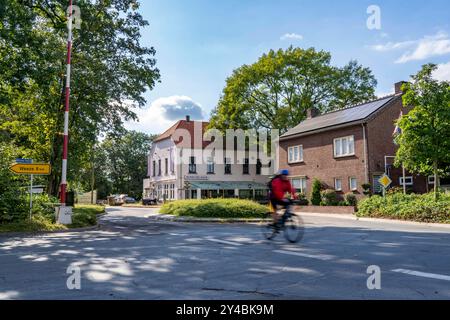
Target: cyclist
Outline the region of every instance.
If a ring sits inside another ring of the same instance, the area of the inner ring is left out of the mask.
[[[292,199],[296,199],[296,192],[293,188],[288,178],[289,174],[288,170],[284,169],[279,172],[272,180],[270,184],[270,201],[273,208],[274,209],[273,214],[274,226],[278,228],[278,220],[277,209],[278,205],[282,206],[284,209],[288,210],[291,204],[291,200],[286,197],[286,194],[290,194]]]

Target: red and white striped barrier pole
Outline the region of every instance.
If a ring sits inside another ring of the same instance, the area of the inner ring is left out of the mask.
[[[73,11],[72,4],[72,0],[69,0],[68,30],[67,57],[66,85],[65,90],[65,102],[64,125],[64,139],[63,143],[62,166],[62,174],[60,192],[60,202],[62,206],[65,206],[66,200],[67,178],[67,164],[69,131],[69,120],[70,98],[71,57],[72,43],[72,18]]]

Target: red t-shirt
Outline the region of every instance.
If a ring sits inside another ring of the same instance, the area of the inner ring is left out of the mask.
[[[284,199],[286,193],[290,193],[294,199],[295,197],[295,193],[296,193],[295,189],[293,189],[289,180],[283,180],[283,179],[279,177],[280,178],[275,178],[272,182],[272,189],[271,196],[273,199],[280,200]]]

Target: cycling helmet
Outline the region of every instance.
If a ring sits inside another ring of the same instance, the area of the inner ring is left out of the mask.
[[[282,175],[287,175],[285,176],[289,175],[289,171],[286,169],[282,169],[284,170],[280,170],[279,174]]]

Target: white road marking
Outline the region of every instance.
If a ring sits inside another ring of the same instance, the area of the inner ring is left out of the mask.
[[[320,254],[315,254],[317,255],[303,253],[290,251],[282,250],[274,250],[274,252],[284,254],[299,256],[309,258],[321,260],[325,261],[330,260],[333,258],[332,256]]]
[[[219,243],[231,245],[237,246],[241,246],[243,244],[235,242],[234,242],[223,240],[213,238],[207,237],[209,238],[205,238],[206,240]]]
[[[403,269],[395,269],[390,271],[395,272],[397,272],[411,275],[428,278],[436,279],[441,280],[450,281],[450,276],[423,272],[411,270]]]

